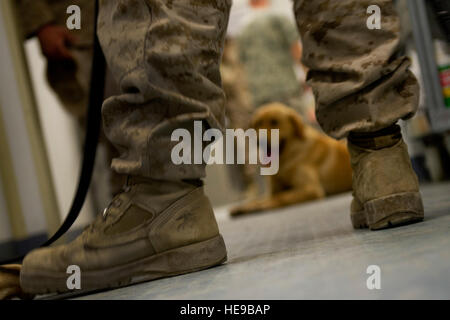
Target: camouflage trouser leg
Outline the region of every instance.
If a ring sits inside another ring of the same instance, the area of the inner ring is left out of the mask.
[[[103,106],[104,129],[108,137],[120,151],[120,157],[113,159],[112,166],[117,172],[165,180],[194,179],[204,176],[204,165],[174,165],[171,160],[171,149],[178,142],[171,142],[171,133],[177,128],[192,128],[194,119],[205,120],[210,127],[222,128],[224,121],[224,96],[221,86],[219,66],[231,2],[231,0],[119,0],[115,1],[103,0],[100,4],[98,34],[109,67],[120,88],[121,94],[107,99]]]
[[[415,113],[418,103],[418,85],[416,79],[408,69],[410,62],[407,58],[397,55],[400,29],[399,20],[392,0],[296,0],[294,8],[303,43],[303,63],[310,68],[307,81],[313,88],[317,102],[317,118],[325,132],[337,138],[344,137],[351,131],[374,131],[390,125],[399,119],[408,117]],[[371,5],[377,5],[381,10],[381,29],[370,30],[367,26],[368,13],[367,8]]]

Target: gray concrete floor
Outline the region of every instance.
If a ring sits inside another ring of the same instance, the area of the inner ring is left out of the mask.
[[[82,299],[373,299],[450,299],[450,184],[439,184],[422,187],[427,220],[421,223],[383,231],[353,230],[349,219],[348,208],[351,199],[349,194],[333,197],[322,201],[300,205],[230,221],[223,209],[217,211],[220,227],[228,248],[229,260],[225,265],[204,271],[80,297]],[[381,290],[369,290],[365,284],[369,275],[365,272],[369,265],[378,265],[381,269]]]

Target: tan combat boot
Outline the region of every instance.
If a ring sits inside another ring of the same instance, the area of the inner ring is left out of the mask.
[[[227,253],[223,239],[219,232],[213,211],[199,180],[194,183],[176,182],[160,182],[134,177],[130,178],[124,191],[115,197],[107,209],[74,241],[66,245],[34,250],[24,258],[20,279],[21,286],[25,292],[37,294],[69,291],[67,280],[70,275],[67,271],[69,266],[74,265],[80,267],[82,291],[117,287],[139,282],[196,271],[226,262]]]
[[[351,163],[353,170],[353,200],[351,206],[351,218],[354,228],[361,228],[368,227],[372,230],[382,229],[420,221],[424,219],[424,211],[417,178],[412,168],[407,149],[401,135],[400,126],[394,125],[379,131],[371,133],[350,133],[348,140],[348,147],[351,157]]]

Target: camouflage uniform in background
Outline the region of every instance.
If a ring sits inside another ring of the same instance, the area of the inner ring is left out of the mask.
[[[256,16],[244,28],[238,39],[240,59],[245,68],[248,79],[250,89],[255,107],[272,102],[281,102],[291,107],[304,114],[303,108],[301,105],[301,98],[302,92],[301,85],[294,71],[294,66],[295,62],[291,52],[292,46],[299,41],[299,37],[298,32],[294,24],[285,16],[271,13],[268,9],[254,9]]]
[[[34,37],[40,28],[51,23],[58,25],[65,26],[66,21],[69,16],[66,11],[70,5],[77,5],[80,7],[82,16],[81,21],[82,26],[80,30],[69,30],[76,38],[76,45],[70,48],[70,51],[76,61],[60,60],[49,60],[47,66],[47,78],[50,86],[58,96],[64,107],[80,121],[85,122],[86,111],[88,102],[88,95],[90,84],[90,74],[93,50],[93,42],[95,11],[95,1],[89,0],[19,0],[18,3],[20,22],[26,38]]]
[[[231,0],[176,0],[168,2],[161,0],[134,0],[108,1],[102,0],[100,9],[98,34],[110,68],[121,89],[121,94],[106,100],[103,107],[104,127],[108,137],[120,150],[121,156],[113,160],[112,166],[117,172],[165,180],[193,179],[205,176],[204,165],[174,165],[170,158],[172,148],[177,142],[170,141],[172,131],[182,126],[191,130],[193,119],[204,119],[210,127],[224,128],[224,97],[219,70],[219,66],[231,3]],[[337,138],[345,137],[352,130],[376,130],[391,125],[399,119],[413,114],[416,110],[418,88],[416,80],[408,70],[410,62],[406,57],[397,56],[399,37],[399,21],[391,0],[368,0],[358,1],[348,0],[332,1],[326,0],[304,1],[297,0],[294,5],[296,15],[304,46],[303,62],[310,69],[309,83],[313,88],[318,101],[317,113],[318,119],[325,132]],[[366,27],[367,7],[374,4],[379,5],[382,10],[382,30],[370,30]]]
[[[226,115],[229,121],[228,127],[233,128],[248,128],[250,119],[253,109],[253,104],[251,96],[248,89],[247,79],[238,55],[238,49],[234,39],[227,38],[225,42],[223,56],[220,68],[223,88],[226,96],[226,102],[225,107],[226,111]]]
[[[248,90],[245,72],[238,56],[238,50],[234,39],[226,38],[225,43],[222,61],[220,68],[222,79],[223,89],[225,93],[226,97],[225,109],[228,122],[226,127],[233,128],[241,128],[245,130],[250,127],[250,121],[253,109],[252,100]],[[231,176],[231,183],[250,193],[257,190],[255,183],[256,167],[247,163],[242,165],[229,166],[229,172]]]

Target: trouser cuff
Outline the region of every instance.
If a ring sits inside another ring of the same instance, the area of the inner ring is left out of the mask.
[[[359,147],[367,149],[378,150],[384,148],[390,147],[394,145],[399,142],[402,138],[400,126],[394,124],[390,126],[377,131],[371,132],[350,132],[348,139],[351,143]]]

